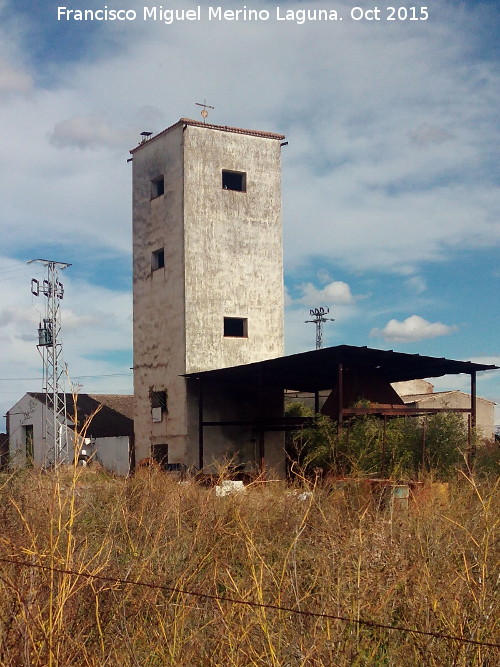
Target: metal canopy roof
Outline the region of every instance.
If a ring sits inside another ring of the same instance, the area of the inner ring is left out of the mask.
[[[411,354],[345,345],[341,345],[247,364],[202,372],[186,374],[184,377],[226,382],[249,383],[254,384],[258,382],[265,386],[311,392],[333,388],[337,381],[339,364],[342,364],[344,372],[352,370],[381,377],[392,382],[463,373],[471,375],[477,372],[498,369],[496,365],[491,365]]]

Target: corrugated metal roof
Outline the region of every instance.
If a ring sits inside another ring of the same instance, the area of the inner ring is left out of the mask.
[[[281,141],[285,139],[285,135],[264,131],[240,128],[228,126],[224,126],[208,123],[187,118],[181,118],[179,121],[153,136],[146,141],[141,143],[136,147],[130,150],[131,154],[147,144],[181,125],[187,125],[224,132],[235,133]]]
[[[437,377],[450,374],[470,373],[498,369],[498,366],[440,358],[353,346],[340,345],[254,363],[202,372],[185,374],[190,378],[204,378],[219,381],[226,381],[246,383],[262,382],[265,386],[305,391],[315,391],[332,388],[336,384],[339,364],[342,364],[344,372],[355,371],[381,377],[390,382]]]

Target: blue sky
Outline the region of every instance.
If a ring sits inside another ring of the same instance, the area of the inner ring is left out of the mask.
[[[201,2],[203,21],[168,24],[142,21],[143,2],[64,2],[71,9],[135,9],[140,19],[126,22],[57,22],[57,3],[0,0],[0,112],[2,137],[0,193],[2,197],[0,261],[0,406],[2,415],[26,390],[39,390],[40,362],[35,340],[41,304],[29,292],[30,277],[41,277],[41,268],[25,262],[41,256],[73,264],[64,272],[63,329],[65,356],[71,376],[88,392],[128,392],[132,390],[130,165],[126,161],[142,130],[160,131],[182,117],[199,117],[195,103],[205,100],[216,107],[209,117],[215,123],[282,132],[290,143],[283,150],[283,214],[286,296],[286,347],[288,353],[314,348],[314,326],[304,323],[312,306],[329,306],[333,319],[324,329],[325,345],[350,344],[500,364],[498,292],[500,280],[499,168],[498,164],[500,87],[497,2],[403,1],[395,6],[427,7],[427,21],[351,21],[352,3],[280,2],[281,9],[335,8],[343,22],[276,22],[276,3],[246,1],[246,7],[270,11],[269,21],[209,22],[205,15],[209,3]],[[500,404],[500,374],[495,372],[479,378],[478,393]],[[436,388],[468,388],[462,377],[435,380]],[[163,2],[164,8],[193,8],[197,2]],[[244,3],[223,2],[223,8],[242,8]],[[377,3],[359,2],[357,6],[372,9]]]

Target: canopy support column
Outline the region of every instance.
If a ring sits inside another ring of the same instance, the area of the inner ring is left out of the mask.
[[[199,429],[198,436],[199,445],[198,446],[199,450],[198,465],[200,471],[202,471],[204,464],[204,384],[202,379],[200,377],[199,382],[198,410]]]
[[[477,422],[477,394],[476,371],[471,371],[471,399],[470,426],[471,424],[468,457],[468,463],[469,467],[472,467],[476,456],[477,447],[475,430]]]
[[[343,410],[343,364],[339,362],[338,367],[338,379],[337,383],[338,391],[338,411],[337,434],[339,437],[342,432]]]

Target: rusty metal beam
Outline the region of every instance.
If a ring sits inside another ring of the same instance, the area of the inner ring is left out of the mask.
[[[262,367],[259,366],[258,373],[258,421],[259,425],[258,432],[259,461],[259,469],[261,474],[265,474],[265,435],[262,421],[263,407],[263,386]]]
[[[342,411],[343,416],[381,415],[396,416],[402,416],[416,416],[422,414],[447,413],[470,413],[470,408],[408,408],[393,406],[377,406],[379,407],[363,408],[350,408]]]
[[[471,425],[473,429],[476,427],[477,419],[477,390],[476,375],[475,371],[471,373]]]
[[[337,371],[338,375],[337,381],[338,393],[338,411],[337,432],[337,436],[340,436],[342,432],[343,403],[343,364],[339,362]]]
[[[471,381],[471,397],[470,420],[470,433],[469,452],[468,461],[469,467],[472,467],[476,456],[477,449],[476,438],[476,434],[475,430],[477,425],[477,391],[476,372],[472,371],[470,375]]]
[[[203,379],[199,378],[198,412],[199,424],[198,428],[199,428],[198,436],[199,442],[199,470],[202,471],[204,464],[204,429],[203,412],[204,390],[204,384]]]

